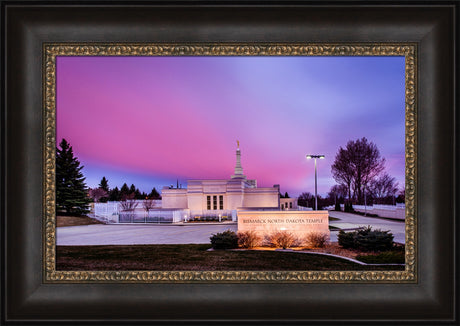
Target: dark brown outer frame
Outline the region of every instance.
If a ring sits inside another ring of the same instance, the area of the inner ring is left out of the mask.
[[[239,325],[246,321],[267,321],[283,324],[290,322],[370,322],[376,320],[390,324],[408,321],[440,324],[458,321],[454,304],[455,222],[455,160],[456,120],[454,104],[455,56],[455,37],[457,2],[419,5],[389,3],[373,7],[358,3],[345,5],[305,6],[300,2],[240,4],[173,2],[147,6],[145,2],[133,3],[129,6],[92,2],[32,2],[2,2],[3,42],[3,63],[2,152],[2,322],[36,322],[65,324],[74,321],[105,321],[110,324],[139,321],[176,323],[183,321],[225,320]],[[418,269],[418,284],[51,284],[42,284],[42,170],[42,92],[41,51],[44,42],[417,42],[419,53],[419,78],[417,118],[418,135],[417,218],[419,242]]]

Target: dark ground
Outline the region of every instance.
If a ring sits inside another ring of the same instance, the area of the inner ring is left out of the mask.
[[[364,266],[338,258],[318,255],[273,251],[259,251],[255,250],[229,251],[218,250],[214,251],[206,251],[210,248],[210,244],[191,244],[187,245],[135,245],[89,246],[56,246],[56,270],[150,270],[173,271],[181,270],[194,271],[220,271],[243,270],[260,271],[329,270],[403,270],[405,266]]]

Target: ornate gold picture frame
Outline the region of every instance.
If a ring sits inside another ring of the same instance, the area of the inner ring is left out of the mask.
[[[44,87],[43,110],[44,131],[43,142],[44,153],[43,216],[43,282],[48,283],[166,283],[417,283],[417,222],[416,218],[417,160],[417,55],[417,44],[413,43],[311,43],[211,43],[62,43],[43,43],[43,81]],[[56,60],[57,56],[405,56],[405,189],[406,193],[405,246],[405,271],[239,271],[205,271],[201,272],[189,271],[57,271],[55,267],[56,263],[55,161],[56,135]]]

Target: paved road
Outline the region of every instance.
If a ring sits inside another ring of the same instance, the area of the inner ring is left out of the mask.
[[[237,224],[199,225],[168,225],[146,224],[135,224],[131,225],[123,224],[111,225],[95,224],[91,225],[66,227],[60,227],[56,228],[57,238],[57,245],[112,245],[149,244],[178,244],[201,243],[210,243],[210,235],[227,230],[237,231]]]
[[[213,224],[199,225],[195,224],[177,225],[135,224],[129,225],[125,224],[109,225],[96,224],[92,225],[67,227],[61,227],[57,228],[57,245],[108,245],[127,244],[177,244],[200,243],[210,243],[209,237],[213,234],[227,230],[237,231],[237,224]],[[352,229],[364,226],[370,225],[375,229],[389,230],[393,233],[395,242],[404,243],[405,239],[405,222],[393,221],[377,218],[371,218],[353,214],[331,211],[330,216],[341,219],[339,220],[330,222],[330,225],[344,229]],[[331,241],[336,242],[338,231],[331,231]]]
[[[340,220],[330,222],[330,225],[343,229],[362,227],[362,226],[366,227],[369,225],[374,229],[380,229],[384,231],[390,230],[394,237],[394,241],[400,243],[405,243],[405,225],[404,221],[395,221],[386,219],[366,217],[359,215],[341,212],[331,211],[328,214],[332,217],[339,218]],[[337,231],[333,231],[335,232],[331,232],[331,241],[337,241]]]

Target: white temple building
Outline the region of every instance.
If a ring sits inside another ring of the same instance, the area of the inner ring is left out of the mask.
[[[257,187],[257,180],[249,179],[244,175],[241,163],[241,153],[238,142],[236,153],[236,163],[234,173],[229,179],[205,180],[187,180],[187,188],[176,188],[164,187],[162,190],[162,209],[189,209],[191,216],[208,212],[216,214],[220,211],[238,210],[242,209],[247,210],[280,210],[280,201],[279,184],[272,187]]]
[[[226,221],[230,220],[237,221],[239,211],[260,211],[311,210],[297,205],[297,198],[280,198],[280,188],[278,184],[271,187],[257,187],[257,180],[249,179],[244,175],[241,163],[241,153],[238,142],[236,153],[236,162],[234,174],[228,179],[187,180],[187,188],[176,187],[163,187],[161,194],[163,199],[155,201],[154,207],[146,212],[142,200],[138,200],[136,208],[129,211],[123,211],[120,202],[94,203],[93,213],[95,217],[110,223],[171,223],[186,222],[192,219],[197,220]]]

